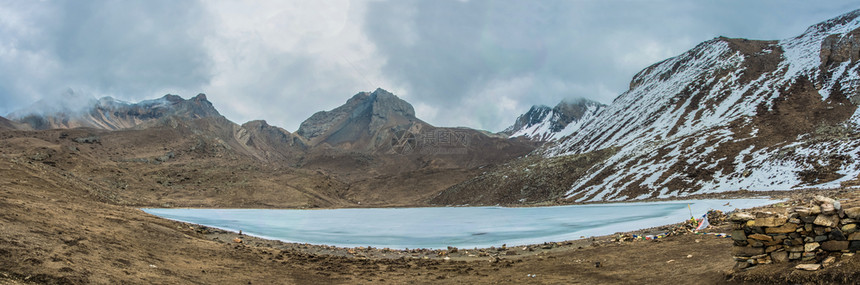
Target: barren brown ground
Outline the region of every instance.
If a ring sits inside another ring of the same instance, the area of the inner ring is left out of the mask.
[[[498,259],[490,257],[469,261],[401,258],[393,259],[374,259],[316,254],[312,251],[227,243],[211,240],[186,224],[160,219],[133,208],[94,201],[76,185],[56,185],[47,178],[39,178],[40,166],[22,166],[3,160],[0,165],[4,178],[0,187],[0,279],[43,283],[149,283],[164,284],[169,283],[288,284],[377,283],[382,281],[392,283],[542,283],[551,284],[590,283],[620,283],[688,278],[692,274],[717,283],[722,277],[721,270],[730,269],[729,243],[721,238],[705,236],[682,236],[654,242],[641,242],[624,245],[615,244],[579,249],[575,247],[525,256],[505,255]]]
[[[519,248],[491,251],[471,257],[463,250],[448,260],[436,253],[388,252],[341,249],[274,242],[242,236],[243,244],[231,242],[236,233],[222,233],[218,240],[196,226],[158,218],[140,211],[136,206],[169,203],[206,206],[218,205],[272,207],[260,202],[281,194],[290,195],[301,201],[295,206],[305,206],[338,196],[336,180],[329,189],[326,175],[287,169],[269,178],[270,166],[249,163],[237,158],[218,164],[206,159],[207,152],[195,157],[187,154],[161,164],[124,162],[120,159],[136,151],[146,157],[156,156],[167,148],[181,148],[182,140],[166,141],[165,146],[154,149],[127,150],[113,148],[109,140],[102,145],[74,144],[59,138],[59,132],[45,132],[25,136],[0,132],[0,284],[380,284],[430,283],[449,284],[618,284],[664,282],[687,284],[709,284],[724,283],[733,264],[730,254],[731,240],[708,235],[681,235],[655,241],[615,242],[609,237],[566,243],[550,249],[523,250]],[[763,267],[735,274],[736,280],[770,281],[779,283],[822,280],[836,282],[857,276],[858,260],[840,260],[837,266],[816,273],[796,272],[782,265]],[[266,183],[294,185],[286,194],[266,187]],[[348,203],[333,199],[328,206],[336,207]],[[839,191],[828,194],[857,196],[854,192]],[[139,185],[122,188],[116,181]],[[278,206],[291,200],[274,201]],[[244,185],[240,177],[249,177]]]

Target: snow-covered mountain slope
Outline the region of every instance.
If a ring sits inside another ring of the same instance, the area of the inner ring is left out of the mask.
[[[860,9],[813,26],[800,36],[780,41],[756,41],[741,39],[718,38],[702,43],[689,51],[646,68],[634,77],[628,90],[594,118],[584,123],[577,132],[565,137],[544,151],[544,156],[553,157],[591,152],[612,147],[618,148],[617,153],[604,162],[595,166],[571,186],[565,198],[581,201],[620,200],[664,196],[680,196],[697,193],[739,190],[780,190],[803,187],[836,187],[845,182],[856,180],[860,171],[860,140],[856,140],[860,118],[857,108],[860,77],[857,61],[860,56]]]
[[[531,107],[530,110],[518,117],[513,125],[499,133],[513,137],[518,137],[522,136],[535,141],[551,141],[569,135],[578,129],[581,125],[581,123],[589,120],[606,105],[585,99],[576,99],[574,100],[566,100],[561,102],[553,108],[543,105],[536,105]]]
[[[544,160],[535,160],[532,156],[508,163],[448,189],[432,201],[438,204],[452,204],[467,198],[470,204],[539,203],[565,200],[582,202],[631,200],[739,190],[786,190],[811,187],[838,187],[860,185],[860,115],[857,106],[860,101],[860,9],[810,27],[800,36],[779,41],[760,41],[719,37],[703,43],[682,54],[655,64],[638,73],[632,80],[629,89],[589,119],[581,121],[570,135],[548,143],[536,151]]]

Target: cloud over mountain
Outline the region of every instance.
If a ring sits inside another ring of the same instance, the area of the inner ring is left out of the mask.
[[[802,31],[806,25],[852,10],[859,2],[815,3],[804,1],[726,1],[690,4],[665,1],[594,2],[398,1],[257,1],[252,3],[220,1],[0,1],[0,83],[0,116],[40,100],[63,96],[66,90],[96,98],[108,96],[133,102],[169,93],[190,96],[205,91],[227,117],[239,122],[263,118],[294,131],[313,111],[340,106],[343,95],[383,87],[414,103],[417,115],[438,126],[462,125],[498,131],[512,123],[513,118],[535,104],[553,104],[565,98],[584,97],[607,104],[627,88],[629,77],[652,62],[681,53],[697,43],[719,35],[758,38],[784,38]]]

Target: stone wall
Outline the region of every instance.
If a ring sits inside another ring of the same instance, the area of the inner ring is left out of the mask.
[[[809,204],[790,208],[784,213],[760,212],[735,212],[730,217],[733,230],[731,234],[734,243],[733,252],[734,258],[737,262],[735,269],[742,269],[761,264],[789,262],[799,262],[798,269],[815,270],[833,263],[837,258],[853,255],[860,247],[860,233],[857,228],[860,221],[860,207],[843,209],[839,201],[817,195]]]

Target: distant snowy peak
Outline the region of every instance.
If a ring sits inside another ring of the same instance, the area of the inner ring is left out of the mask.
[[[549,121],[550,113],[552,113],[552,108],[545,105],[534,105],[525,113],[517,117],[515,123],[501,132],[502,133],[513,137],[520,136],[524,136],[538,140],[543,140],[543,134],[547,134],[549,132],[551,122]]]
[[[573,100],[564,100],[552,108],[545,105],[533,105],[530,110],[518,117],[513,125],[500,132],[511,137],[518,137],[522,136],[535,141],[551,141],[570,134],[576,131],[582,122],[586,121],[592,117],[606,105],[597,102],[581,98]]]

